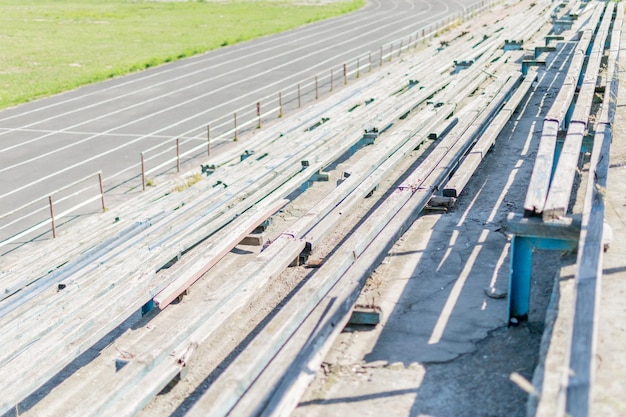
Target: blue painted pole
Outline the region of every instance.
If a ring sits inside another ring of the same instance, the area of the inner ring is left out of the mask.
[[[515,235],[512,240],[511,257],[511,266],[509,283],[508,314],[509,324],[516,324],[522,321],[526,321],[528,317],[530,298],[533,246],[531,238]]]

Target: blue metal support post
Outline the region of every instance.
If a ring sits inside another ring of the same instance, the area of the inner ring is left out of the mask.
[[[527,320],[528,316],[530,297],[532,266],[532,258],[533,246],[529,237],[514,235],[512,240],[511,251],[511,264],[509,284],[508,309],[508,316],[509,324],[515,323],[511,320],[522,321]]]
[[[574,250],[577,246],[579,240],[571,239],[562,239],[514,234],[512,238],[508,301],[508,315],[509,325],[515,325],[522,321],[528,320],[532,275],[533,251],[537,249],[544,250],[557,250],[561,251]]]

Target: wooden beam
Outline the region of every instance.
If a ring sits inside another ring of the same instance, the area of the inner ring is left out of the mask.
[[[611,133],[610,124],[601,124],[598,128],[594,141],[593,159],[590,170],[590,178],[587,188],[577,260],[577,268],[575,276],[576,292],[573,326],[570,349],[566,396],[566,412],[573,417],[587,417],[590,412],[591,390],[596,359],[596,348],[598,312],[598,294],[602,273],[603,244],[602,240],[605,204],[605,197],[602,191],[606,188],[609,163]]]
[[[450,180],[446,184],[442,192],[444,197],[458,197],[469,181],[486,155],[493,146],[498,136],[508,121],[519,105],[521,101],[528,93],[537,78],[537,70],[531,70],[518,88],[479,139],[475,145],[465,158]]]
[[[165,308],[182,293],[201,277],[221,259],[236,246],[260,224],[289,202],[286,200],[278,200],[278,201],[259,205],[244,214],[237,219],[237,226],[229,229],[225,232],[218,235],[215,243],[208,251],[195,255],[192,262],[186,262],[186,268],[165,288],[160,291],[153,299],[156,306],[161,310]]]
[[[625,7],[620,3],[617,10],[613,33],[607,68],[608,92],[605,96],[600,118],[596,127],[582,217],[582,230],[577,257],[577,270],[575,276],[576,290],[573,324],[570,346],[568,372],[566,377],[565,408],[564,412],[574,417],[586,417],[590,415],[590,402],[596,364],[596,355],[599,289],[601,284],[603,251],[603,232],[605,208],[605,191],[610,164],[610,148],[612,137],[611,125],[614,121],[615,113],[617,87],[619,83],[617,61]]]

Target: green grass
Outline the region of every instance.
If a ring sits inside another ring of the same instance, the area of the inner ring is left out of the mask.
[[[136,71],[265,35],[275,33],[357,9],[365,0],[346,0],[325,4],[300,4],[286,0],[231,1],[224,2],[202,1],[171,2],[136,0],[0,0],[0,109],[92,83]]]

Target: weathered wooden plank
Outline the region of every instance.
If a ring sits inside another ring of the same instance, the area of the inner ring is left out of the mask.
[[[242,387],[240,383],[233,383],[236,385],[223,391],[221,395],[224,395],[230,398],[230,402],[240,394],[238,387]],[[343,260],[337,261],[343,265],[342,262],[348,262],[348,265],[353,259],[353,251],[348,251],[344,256]],[[358,253],[360,247],[362,247],[363,243],[361,239],[357,237],[358,238],[354,238],[357,243],[348,245]],[[299,293],[305,294],[303,298],[310,304],[312,295],[305,289]],[[285,310],[285,317],[297,318],[300,313],[296,311],[286,312]],[[265,339],[259,344],[266,348],[270,347],[274,344]],[[246,350],[256,357],[260,355],[265,355],[255,349]],[[338,265],[331,266],[326,266],[330,272],[331,271],[335,270]],[[315,282],[319,285],[323,285],[332,286],[332,283],[322,284],[316,278]],[[301,303],[298,303],[297,309],[299,310],[302,308]],[[270,353],[269,356],[264,356],[269,360],[273,354]],[[275,328],[277,332],[283,327],[281,326]],[[282,334],[277,334],[276,337],[282,337]],[[239,372],[234,372],[235,375],[239,376]],[[242,364],[246,364],[245,358]],[[345,266],[341,267],[345,269]],[[328,265],[328,263],[323,264]]]
[[[552,168],[554,161],[554,156],[559,128],[559,122],[556,120],[544,120],[543,125],[542,132],[532,173],[529,182],[526,198],[524,204],[524,212],[525,216],[537,215],[541,213],[545,204],[550,184]]]
[[[607,68],[608,87],[604,98],[602,110],[595,133],[582,218],[582,230],[577,257],[576,288],[576,299],[570,348],[565,398],[564,412],[574,417],[586,417],[590,415],[590,400],[595,370],[599,292],[602,276],[603,240],[603,229],[605,205],[605,196],[602,191],[606,189],[610,162],[610,146],[612,138],[611,125],[614,121],[616,102],[616,94],[619,82],[617,60],[620,43],[624,12],[623,3],[618,5],[611,42]]]
[[[580,159],[580,153],[583,139],[585,134],[586,124],[578,122],[572,122],[569,127],[550,186],[542,212],[542,219],[547,220],[557,219],[566,215],[569,206],[571,194]]]
[[[582,85],[579,92],[572,118],[554,174],[543,211],[542,217],[546,220],[562,217],[567,213],[578,165],[579,165],[581,148],[591,110],[593,100],[595,96],[595,90],[604,53],[604,47],[608,34],[608,30],[612,20],[613,3],[606,6],[606,11],[598,32],[594,38],[593,49],[588,59]]]
[[[414,187],[406,187],[402,189],[412,189],[416,193],[403,208],[400,213],[396,214],[385,229],[358,259],[345,277],[339,282],[349,287],[340,295],[336,295],[342,291],[336,285],[331,296],[325,300],[335,300],[322,306],[326,312],[321,323],[313,323],[316,334],[305,334],[306,341],[290,351],[300,352],[294,361],[289,360],[285,363],[294,363],[293,368],[286,373],[278,372],[281,376],[279,384],[265,389],[261,388],[259,393],[251,399],[245,398],[245,404],[253,407],[237,406],[232,415],[247,415],[252,411],[261,415],[288,415],[295,405],[298,399],[314,374],[312,370],[316,369],[323,358],[325,349],[330,346],[332,335],[340,331],[347,318],[346,313],[351,307],[359,294],[361,285],[372,270],[385,255],[390,248],[384,245],[393,244],[409,226],[429,200],[433,190],[450,172],[452,165],[446,160],[430,154],[428,159],[433,157],[432,163],[439,163],[448,169],[432,169],[427,162],[419,167],[420,178],[426,177],[425,181],[419,185],[410,179],[406,182]],[[444,146],[449,149],[445,157],[458,157],[458,153],[454,152],[454,148],[462,148],[461,139],[450,138],[454,145]],[[289,344],[294,344],[291,338]],[[273,361],[272,368],[277,361]]]
[[[543,210],[550,186],[555,155],[557,135],[562,125],[567,122],[566,118],[576,91],[587,49],[592,38],[593,32],[599,21],[602,14],[602,7],[597,7],[589,21],[578,43],[564,82],[554,102],[543,122],[542,134],[524,205],[525,216],[541,215]]]
[[[446,184],[442,193],[444,197],[458,197],[467,184],[479,165],[493,145],[496,139],[519,105],[522,99],[527,95],[536,79],[537,75],[537,69],[532,69],[527,75],[524,80],[515,92],[482,135],[475,145],[465,158],[450,180]]]
[[[510,213],[507,217],[507,233],[524,236],[542,237],[574,241],[578,240],[580,233],[581,225],[580,216],[565,217],[549,221],[544,221],[540,218],[536,217],[526,217],[518,214]]]
[[[593,159],[590,169],[590,178],[587,188],[582,220],[575,279],[576,283],[576,299],[569,359],[569,369],[566,396],[566,413],[574,417],[588,417],[590,410],[591,387],[593,382],[597,333],[599,290],[602,273],[603,241],[602,243],[605,202],[603,191],[606,187],[609,163],[610,143],[612,135],[610,125],[604,123],[598,126],[594,141]]]

